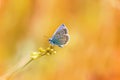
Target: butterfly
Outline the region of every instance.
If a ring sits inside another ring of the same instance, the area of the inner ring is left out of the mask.
[[[68,30],[64,24],[60,25],[56,31],[54,33],[52,37],[52,38],[49,39],[50,44],[52,45],[56,45],[60,47],[62,47],[66,44],[67,44],[70,38],[69,37]]]

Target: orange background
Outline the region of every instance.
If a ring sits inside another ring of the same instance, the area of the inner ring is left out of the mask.
[[[40,59],[36,60],[24,69],[17,74],[13,76],[11,80],[120,80],[120,0],[0,0],[0,75],[2,76],[12,68],[13,70],[15,65],[19,66],[21,63],[26,61],[26,56],[28,56],[32,51],[36,51],[39,47],[46,48],[49,44],[48,40],[59,25],[63,23],[68,27],[70,36],[70,40],[67,46],[60,48],[56,47],[57,52],[55,55],[43,57]]]

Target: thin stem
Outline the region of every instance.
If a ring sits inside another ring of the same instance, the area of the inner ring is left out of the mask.
[[[23,69],[29,64],[33,61],[32,57],[26,64],[25,63],[21,69]]]
[[[7,74],[6,72],[6,74],[2,76],[0,80],[10,80],[12,77],[13,76],[19,71],[21,71],[23,69],[29,64],[33,61],[32,57],[31,59],[27,61],[24,65],[16,69],[13,68],[10,72],[9,70]]]
[[[10,80],[17,72],[22,70],[23,69],[28,65],[34,60],[40,57],[44,56],[48,54],[51,55],[52,53],[56,53],[56,51],[55,51],[53,46],[51,44],[47,49],[43,50],[45,49],[40,49],[40,51],[39,52],[35,53],[37,52],[33,53],[32,54],[31,58],[27,61],[21,66],[16,65],[18,66],[16,67],[17,66],[13,67],[13,69],[9,71],[7,72],[9,73],[7,73],[1,77],[0,76],[0,80]],[[40,55],[39,53],[40,52]]]

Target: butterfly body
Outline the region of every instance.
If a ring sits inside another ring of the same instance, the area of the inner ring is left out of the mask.
[[[68,42],[69,38],[68,31],[64,24],[63,24],[59,27],[58,28],[53,35],[52,38],[49,39],[50,44],[52,45],[56,45],[60,47],[62,47]]]
[[[62,47],[61,43],[59,43],[61,42],[56,39],[49,39],[50,43],[53,45],[59,45],[57,46]]]

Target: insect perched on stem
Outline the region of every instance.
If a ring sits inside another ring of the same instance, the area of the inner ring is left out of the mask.
[[[34,59],[36,59],[44,55],[51,55],[56,53],[55,49],[54,48],[55,44],[56,45],[60,47],[62,47],[68,43],[69,39],[68,29],[66,28],[64,24],[62,24],[62,25],[58,27],[58,28],[54,33],[52,37],[52,38],[49,39],[50,45],[48,48],[44,49],[41,48],[37,51],[39,52],[34,52],[31,54],[31,58]]]
[[[56,50],[54,49],[54,45],[56,45],[60,47],[62,47],[68,43],[69,39],[68,29],[66,28],[64,24],[62,24],[62,25],[58,27],[58,28],[54,33],[52,37],[52,38],[49,39],[50,44],[46,49],[40,48],[39,48],[37,52],[32,52],[30,56],[30,59],[20,67],[16,69],[14,69],[14,70],[9,72],[4,75],[3,76],[3,77],[0,77],[0,79],[1,80],[1,78],[4,78],[2,80],[5,79],[3,80],[9,79],[20,70],[21,70],[33,61],[34,61],[34,60],[46,55],[51,55],[56,53]]]

